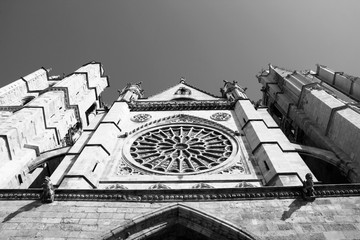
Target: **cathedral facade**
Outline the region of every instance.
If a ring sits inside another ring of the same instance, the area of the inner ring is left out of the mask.
[[[101,92],[110,85],[100,63],[90,62],[69,75],[61,77],[49,76],[47,69],[41,69],[0,89],[0,189],[0,215],[3,219],[0,230],[4,238],[44,239],[54,237],[61,239],[287,239],[352,239],[360,232],[359,195],[356,143],[359,136],[358,119],[350,110],[356,112],[357,83],[352,85],[347,95],[341,87],[346,84],[325,85],[327,73],[320,65],[316,74],[291,72],[271,66],[257,77],[264,86],[263,104],[253,104],[246,95],[244,88],[234,81],[224,81],[219,96],[204,91],[188,83],[183,79],[172,87],[150,97],[144,97],[141,83],[129,83],[119,91],[119,97],[109,108],[101,102]],[[348,137],[338,133],[340,126],[348,128]],[[329,90],[331,86],[342,97],[336,97]],[[341,102],[336,105],[331,97]],[[313,118],[316,125],[308,121]]]

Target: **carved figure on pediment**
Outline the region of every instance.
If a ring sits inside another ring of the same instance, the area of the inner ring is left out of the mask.
[[[43,191],[41,197],[42,202],[45,203],[52,203],[54,200],[55,194],[55,190],[52,183],[51,182],[50,178],[47,176],[46,176],[43,185],[42,183]]]

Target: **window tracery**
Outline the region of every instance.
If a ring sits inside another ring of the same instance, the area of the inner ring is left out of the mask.
[[[226,161],[232,154],[234,148],[229,138],[224,134],[219,131],[204,126],[190,125],[170,125],[151,130],[138,137],[132,144],[130,148],[130,154],[137,164],[142,168],[159,173],[176,174],[186,174],[197,173],[210,170]]]

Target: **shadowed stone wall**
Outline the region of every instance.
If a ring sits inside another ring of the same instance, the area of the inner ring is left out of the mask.
[[[241,201],[188,202],[182,202],[182,204],[212,215],[236,225],[258,239],[316,239],[321,240],[340,239],[358,239],[360,235],[360,197],[333,197],[331,198],[318,198],[311,202],[307,202],[300,199],[245,200]],[[38,201],[28,200],[13,200],[9,201],[0,201],[0,239],[101,239],[113,229],[127,223],[132,219],[175,203],[100,202],[82,201],[59,201],[49,204],[42,204]]]

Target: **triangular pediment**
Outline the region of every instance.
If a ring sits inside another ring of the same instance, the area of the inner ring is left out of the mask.
[[[216,100],[220,98],[213,95],[202,90],[192,86],[183,81],[178,84],[165,90],[146,99],[148,101],[168,101],[175,100],[173,101],[182,100],[187,100],[191,101],[198,100]]]

